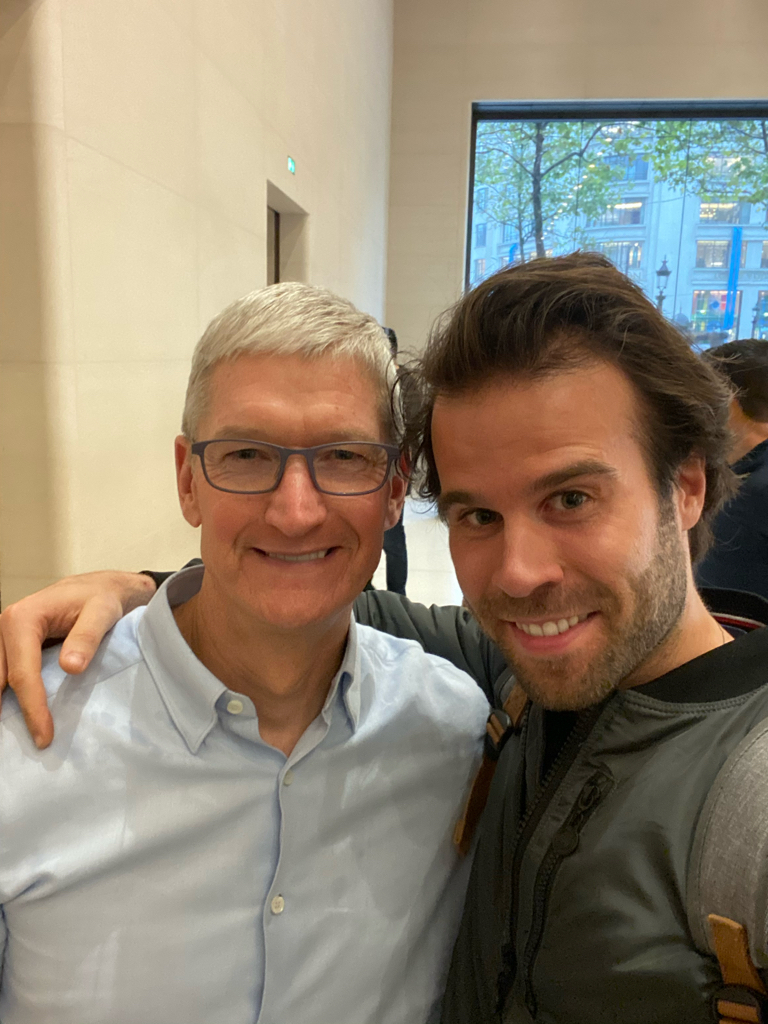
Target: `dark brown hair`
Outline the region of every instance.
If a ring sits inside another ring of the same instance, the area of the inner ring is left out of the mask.
[[[723,502],[735,492],[736,479],[729,466],[728,406],[731,395],[726,382],[692,351],[686,338],[651,304],[641,290],[600,254],[577,252],[564,257],[540,259],[502,269],[469,292],[436,322],[420,363],[403,374],[403,393],[409,396],[410,410],[406,418],[406,446],[422,480],[420,494],[433,499],[440,495],[440,481],[431,446],[431,416],[436,395],[469,392],[505,375],[530,381],[602,360],[617,367],[629,378],[641,403],[640,439],[660,497],[670,496],[681,464],[692,455],[703,457],[706,468],[706,494],[701,521],[688,533],[692,560],[702,557],[711,538],[709,523]]]
[[[721,373],[728,378],[736,393],[735,397],[746,416],[761,423],[768,422],[768,341],[753,339],[745,339],[727,343],[704,352],[703,358]]]

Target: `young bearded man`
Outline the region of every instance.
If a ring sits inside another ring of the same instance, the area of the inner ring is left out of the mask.
[[[600,256],[576,254],[504,269],[467,294],[436,328],[420,368],[424,407],[411,425],[412,447],[426,467],[425,493],[436,498],[450,531],[451,550],[464,594],[484,628],[503,651],[528,701],[519,730],[507,730],[490,791],[443,1008],[444,1024],[549,1022],[595,1024],[711,1021],[710,1000],[720,981],[716,958],[693,942],[686,918],[686,874],[696,822],[711,785],[729,753],[768,712],[768,631],[754,628],[766,611],[761,601],[708,592],[709,609],[693,585],[692,564],[706,549],[709,522],[735,485],[729,465],[728,388],[632,283]],[[25,649],[17,664],[34,667],[32,638],[60,619],[71,623],[84,603],[92,620],[113,615],[115,595],[130,601],[142,587],[124,576],[64,584],[30,600],[10,618],[8,641]],[[374,624],[404,633],[403,618],[436,650],[441,633],[469,659],[479,640],[444,609],[429,617],[407,602],[400,613],[380,598],[367,611]],[[34,670],[19,671],[19,690],[33,690]],[[712,615],[749,606],[754,616]],[[72,647],[88,655],[91,642],[76,637]]]
[[[406,486],[390,403],[392,369],[388,342],[376,322],[330,292],[288,283],[255,293],[230,307],[210,325],[195,352],[176,457],[179,499],[186,521],[201,529],[202,565],[176,575],[149,603],[120,621],[74,687],[50,651],[42,670],[56,721],[56,736],[46,751],[34,748],[12,701],[5,701],[0,729],[0,1016],[4,1024],[279,1024],[383,1024],[434,1020],[459,920],[469,865],[460,861],[450,839],[477,762],[488,702],[471,678],[416,645],[355,624],[350,609],[380,560],[383,531],[398,520]]]

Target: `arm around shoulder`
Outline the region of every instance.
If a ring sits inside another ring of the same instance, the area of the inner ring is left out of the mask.
[[[387,591],[369,590],[360,595],[354,607],[356,621],[395,636],[418,641],[426,652],[444,658],[472,676],[492,703],[495,684],[509,673],[503,654],[484,633],[469,610],[456,606],[426,606]]]
[[[71,675],[82,672],[89,664],[102,638],[121,616],[149,601],[156,590],[155,581],[146,574],[115,571],[101,571],[66,578],[9,606],[0,614],[0,695],[7,685],[15,691],[28,728],[37,746],[47,747],[53,738],[53,722],[48,708],[41,675],[41,649],[46,640],[65,638],[60,655],[60,666]]]

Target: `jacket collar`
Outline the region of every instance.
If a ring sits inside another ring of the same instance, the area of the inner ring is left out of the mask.
[[[742,696],[768,683],[768,629],[760,628],[768,624],[768,601],[754,594],[718,589],[702,589],[701,594],[712,614],[725,628],[734,627],[745,632],[731,643],[727,643],[685,663],[653,681],[637,688],[637,692],[656,699],[673,703],[708,703]]]

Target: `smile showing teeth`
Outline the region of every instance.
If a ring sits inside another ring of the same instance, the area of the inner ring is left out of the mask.
[[[273,553],[267,553],[270,558],[293,562],[303,562],[322,559],[327,555],[329,549],[322,550],[305,554],[293,555]]]
[[[534,636],[555,636],[568,630],[579,623],[585,621],[589,613],[581,615],[575,615],[568,618],[564,618],[554,621],[549,621],[539,624],[533,623],[515,622],[516,626],[529,635]]]

